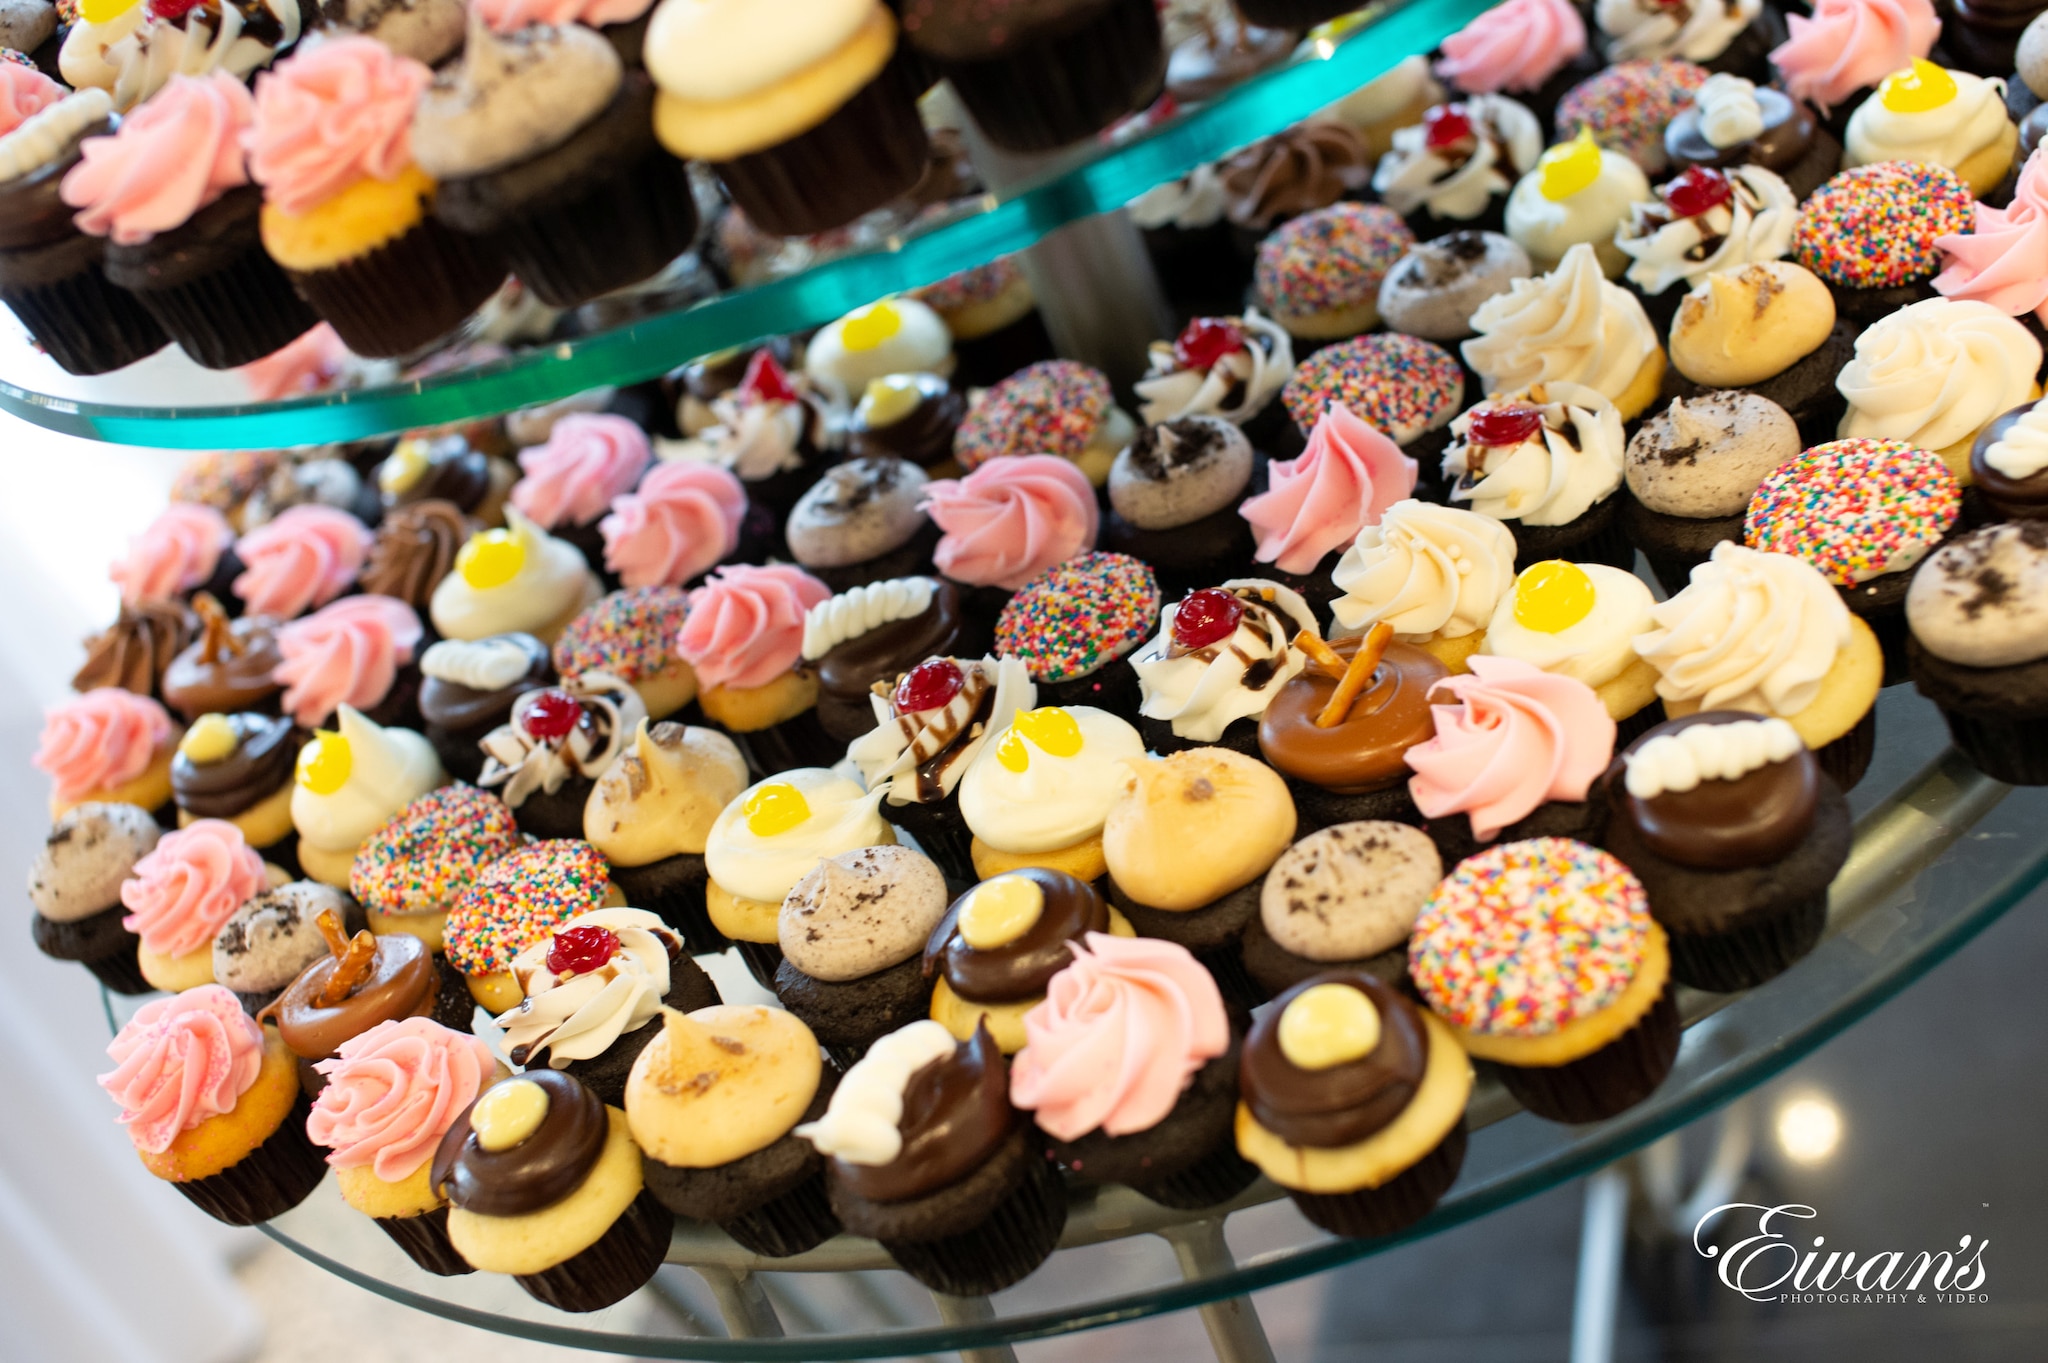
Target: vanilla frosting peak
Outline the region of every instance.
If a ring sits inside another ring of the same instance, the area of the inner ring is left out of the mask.
[[[1635,651],[1659,673],[1657,692],[1665,701],[1696,701],[1702,710],[1733,709],[1790,719],[1811,703],[1840,651],[1850,643],[1852,627],[1848,608],[1818,568],[1790,555],[1762,552],[1725,541],[1716,545],[1709,561],[1694,568],[1687,588],[1652,609],[1653,628],[1635,637]]]
[[[1477,336],[1462,343],[1462,353],[1489,392],[1560,380],[1589,386],[1611,401],[1620,397],[1658,348],[1657,336],[1639,300],[1606,279],[1591,245],[1581,243],[1570,248],[1554,271],[1541,277],[1513,280],[1508,292],[1489,299],[1471,317]]]
[[[1839,426],[1840,436],[1897,439],[1934,452],[1970,439],[1997,416],[2039,395],[2034,381],[2042,366],[2043,348],[2025,326],[1987,302],[1936,297],[1906,307],[1875,322],[1857,338],[1854,355],[1838,377],[1837,388],[1850,404]]]
[[[1390,506],[1378,525],[1366,527],[1336,565],[1332,577],[1341,594],[1331,606],[1336,623],[1345,631],[1359,631],[1385,620],[1403,643],[1467,637],[1484,629],[1495,608],[1514,583],[1514,537],[1501,520],[1469,510],[1409,499]]]

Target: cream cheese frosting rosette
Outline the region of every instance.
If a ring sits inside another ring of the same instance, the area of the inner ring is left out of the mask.
[[[1144,744],[1135,727],[1110,712],[1087,706],[1046,707],[1019,712],[1003,732],[993,735],[962,779],[958,792],[962,814],[973,835],[972,862],[984,878],[1022,867],[1037,866],[1068,873],[1091,882],[1107,872],[1100,839],[1104,822],[1125,781],[1124,763],[1144,757]]]
[[[602,585],[575,546],[547,534],[515,507],[507,506],[504,529],[486,530],[472,537],[458,553],[454,569],[436,586],[428,606],[433,626],[443,637],[469,641],[507,633],[528,633],[551,644],[579,611],[602,595]]]
[[[2041,396],[2037,380],[2044,348],[2022,324],[1986,302],[1938,298],[1912,304],[1874,323],[1857,338],[1854,355],[1837,379],[1837,388],[1848,402],[1838,435],[1900,440],[1939,453],[1962,483],[1970,483],[1969,451],[1977,435],[2001,414]]]
[[[1514,281],[1507,292],[1487,300],[1471,318],[1478,335],[1462,343],[1461,352],[1490,393],[1561,381],[1590,387],[1619,409],[1622,420],[1633,419],[1655,399],[1664,369],[1664,352],[1641,303],[1626,290],[1606,280],[1591,245],[1572,246],[1552,273]]]
[[[1235,742],[1225,741],[1226,734],[1238,721],[1257,720],[1279,689],[1306,666],[1306,656],[1291,642],[1301,631],[1317,634],[1317,622],[1305,599],[1286,586],[1266,579],[1231,579],[1214,588],[1202,589],[1160,609],[1160,632],[1130,657],[1141,688],[1140,716],[1154,723],[1146,727],[1148,749],[1163,753],[1189,746],[1218,743],[1252,754],[1256,748],[1256,725],[1241,727]]]
[[[1619,152],[1599,147],[1585,129],[1576,140],[1551,147],[1541,155],[1535,168],[1522,176],[1511,190],[1505,211],[1506,235],[1528,252],[1536,269],[1553,269],[1574,245],[1591,244],[1605,273],[1618,276],[1628,260],[1613,244],[1614,231],[1628,216],[1630,205],[1651,198],[1650,182],[1635,162]]]
[[[1260,413],[1276,397],[1295,368],[1292,341],[1286,330],[1251,307],[1242,316],[1194,319],[1173,342],[1154,341],[1148,349],[1148,370],[1134,386],[1140,400],[1139,419],[1148,427],[1188,416],[1213,416],[1241,426]]]
[[[1844,168],[1887,161],[1919,162],[1949,168],[1979,197],[1990,193],[2009,171],[2018,146],[2018,132],[2005,106],[2004,82],[1946,68],[1917,57],[1910,67],[1885,77],[1874,96],[1864,101],[1849,118],[1845,134]]]
[[[1626,277],[1648,295],[1660,294],[1678,284],[1690,289],[1714,271],[1731,270],[1748,263],[1780,260],[1789,252],[1798,220],[1797,202],[1785,181],[1772,171],[1756,166],[1737,166],[1725,172],[1705,167],[1690,168],[1659,189],[1656,201],[1632,205],[1630,220],[1618,230],[1614,244],[1631,258]]]
[[[1543,150],[1543,128],[1533,113],[1521,103],[1503,96],[1482,94],[1428,110],[1420,124],[1394,131],[1391,150],[1380,159],[1371,184],[1384,203],[1405,215],[1424,210],[1437,219],[1468,221],[1482,216],[1497,196],[1507,194],[1519,178],[1533,168]]]
[[[1626,448],[1620,415],[1615,406],[1593,388],[1571,382],[1550,382],[1499,395],[1455,418],[1442,466],[1454,500],[1480,514],[1523,526],[1547,528],[1569,525],[1609,498],[1622,484]]]
[[[1345,634],[1367,631],[1383,621],[1393,629],[1395,641],[1423,647],[1455,672],[1464,670],[1465,660],[1480,647],[1496,606],[1514,584],[1515,541],[1502,520],[1472,511],[1410,499],[1388,508],[1379,525],[1365,528],[1332,573],[1340,594],[1331,605],[1336,627]]]
[[[404,728],[379,726],[345,703],[338,709],[335,729],[320,731],[300,750],[291,800],[292,821],[300,836],[299,858],[307,877],[338,888],[347,888],[355,849],[372,833],[418,797],[443,784],[446,776],[430,742],[421,734]]]
[[[1611,62],[1645,59],[1677,58],[1704,64],[1720,56],[1762,13],[1762,0],[1682,0],[1678,3],[1663,3],[1659,0],[1598,0],[1594,12],[1595,22],[1606,39],[1604,46]]]

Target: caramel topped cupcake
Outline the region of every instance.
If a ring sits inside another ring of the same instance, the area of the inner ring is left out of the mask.
[[[275,638],[276,622],[257,615],[231,621],[218,602],[203,593],[192,603],[200,622],[199,637],[169,662],[161,686],[165,702],[193,720],[206,713],[260,712],[274,710],[283,688],[272,675],[283,659]]]
[[[432,1014],[440,981],[425,943],[404,933],[378,936],[364,929],[351,937],[344,935],[340,916],[327,907],[314,920],[328,944],[330,954],[308,966],[265,1012],[265,1020],[274,1020],[286,1045],[305,1062],[331,1057],[343,1043],[383,1021]],[[302,1076],[312,1094],[324,1083],[302,1066]]]

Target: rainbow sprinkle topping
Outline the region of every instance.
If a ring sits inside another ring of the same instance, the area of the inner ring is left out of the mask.
[[[1356,307],[1376,300],[1385,273],[1415,244],[1414,235],[1400,216],[1384,206],[1343,201],[1290,220],[1259,243],[1255,269],[1255,289],[1260,306],[1280,319]]]
[[[1021,270],[1012,257],[1006,256],[912,291],[910,295],[942,314],[994,300],[1015,285],[1022,277]]]
[[[1492,846],[1460,863],[1424,903],[1410,938],[1409,972],[1428,1007],[1458,1028],[1486,1035],[1545,1036],[1614,1002],[1634,979],[1651,924],[1644,889],[1625,865],[1603,851],[1567,838],[1544,838]]]
[[[1067,360],[1052,360],[1033,364],[992,386],[966,416],[955,434],[954,455],[968,471],[998,456],[1045,453],[1074,460],[1087,448],[1113,398],[1107,377],[1090,366]]]
[[[1157,626],[1161,595],[1152,568],[1136,558],[1116,553],[1090,552],[1060,563],[1026,584],[1000,612],[995,633],[996,654],[1022,659],[1035,681],[1054,683],[1084,678],[1142,644]]]
[[[1307,433],[1332,403],[1341,403],[1400,445],[1448,423],[1461,407],[1465,380],[1457,362],[1446,350],[1428,341],[1396,333],[1382,333],[1359,337],[1320,349],[1299,366],[1282,390],[1282,401],[1299,428]]]
[[[517,851],[522,841],[511,810],[495,795],[459,782],[436,790],[413,801],[361,843],[350,870],[349,891],[368,908],[389,912],[415,912],[446,909],[485,867]]]
[[[1819,569],[1832,583],[1847,586],[1911,566],[1950,529],[1960,512],[1961,487],[1939,456],[1896,439],[1851,438],[1815,446],[1770,473],[1752,497],[1744,521],[1744,542],[1755,549],[1797,556]]]
[[[11,48],[0,48],[0,61],[10,62],[31,70],[39,70],[32,58],[19,50]]]
[[[609,891],[608,862],[589,843],[574,839],[536,841],[485,867],[461,894],[447,916],[444,938],[447,957],[467,976],[506,972],[516,954],[568,919],[599,907]]]
[[[1934,244],[1940,236],[1972,232],[1975,224],[1975,198],[1951,170],[1936,166],[1904,162],[1883,162],[1851,168],[1831,178],[1803,203],[1793,247],[1793,259],[1828,282],[1852,288],[1890,288],[1931,277],[1942,268],[1943,257]]]
[[[566,678],[606,670],[632,684],[651,678],[680,660],[670,647],[688,612],[688,593],[674,586],[652,586],[612,592],[584,609],[569,624],[552,649],[554,666]]]
[[[1663,139],[1666,126],[1688,105],[1709,74],[1702,66],[1680,59],[1650,59],[1619,62],[1569,90],[1558,103],[1555,119],[1557,141],[1566,142],[1575,137],[1582,126],[1590,129],[1596,142],[1630,157],[1650,172],[1660,170],[1667,162]]]

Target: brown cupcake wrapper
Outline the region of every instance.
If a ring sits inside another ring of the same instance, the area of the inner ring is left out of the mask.
[[[972,884],[979,879],[973,867],[971,850],[973,835],[958,808],[957,794],[936,802],[895,804],[885,799],[879,810],[891,823],[911,836],[940,869],[950,882]]]
[[[1259,1176],[1257,1168],[1241,1157],[1232,1144],[1226,1142],[1184,1169],[1157,1179],[1131,1182],[1127,1185],[1154,1202],[1179,1210],[1195,1211],[1225,1203],[1245,1190]]]
[[[310,1100],[301,1092],[279,1127],[242,1159],[215,1174],[200,1179],[176,1182],[171,1185],[207,1214],[228,1225],[247,1226],[271,1220],[298,1205],[317,1187],[327,1172],[323,1153],[306,1136],[306,1120],[310,1113]]]
[[[286,271],[298,293],[333,327],[352,352],[367,357],[394,357],[416,351],[452,331],[497,290],[504,278],[504,266],[488,243],[457,235],[429,215],[399,237],[364,254],[322,270]]]
[[[211,369],[230,369],[269,355],[316,326],[318,317],[294,289],[288,276],[253,239],[247,249],[219,270],[179,283],[133,290],[135,298],[196,363]]]
[[[536,1274],[515,1275],[515,1279],[533,1298],[564,1312],[585,1313],[611,1306],[636,1292],[652,1278],[665,1259],[673,1231],[673,1218],[667,1210],[645,1190],[595,1243],[553,1267]]]
[[[1876,711],[1874,705],[1847,733],[1815,750],[1815,757],[1823,772],[1829,776],[1845,794],[1863,779],[1874,756],[1877,726]]]
[[[690,248],[699,223],[685,165],[654,144],[647,154],[569,203],[548,206],[505,223],[495,238],[513,272],[548,305],[567,309],[653,276]]]
[[[693,955],[717,954],[728,948],[732,943],[710,923],[706,898],[708,873],[701,855],[691,856],[678,855],[643,867],[613,867],[611,878],[633,905],[658,914],[666,925],[684,936],[686,949]],[[672,864],[687,860],[693,864],[683,869]]]
[[[1977,714],[1945,707],[1941,712],[1957,748],[1985,775],[2012,785],[2036,786],[2048,785],[2048,721]]]
[[[1339,1194],[1320,1194],[1292,1191],[1289,1197],[1308,1220],[1335,1234],[1356,1239],[1390,1235],[1426,1217],[1457,1178],[1467,1147],[1467,1127],[1462,1117],[1455,1127],[1417,1163],[1380,1187]]]
[[[1050,151],[1090,137],[1124,116],[1149,105],[1163,89],[1166,64],[1157,12],[1150,0],[1116,0],[1089,21],[1048,38],[1015,42],[999,55],[978,62],[938,62],[981,129],[997,147],[1016,152]]]
[[[1049,1160],[1033,1159],[1026,1162],[1026,1175],[974,1228],[955,1235],[921,1242],[883,1241],[883,1247],[903,1270],[930,1289],[956,1296],[990,1295],[1024,1279],[1050,1256],[1064,1228],[1067,1208],[1064,1184]]]
[[[465,1275],[475,1271],[461,1256],[452,1243],[447,1230],[448,1208],[444,1206],[424,1214],[410,1217],[372,1218],[373,1222],[381,1229],[424,1271],[443,1277]]]
[[[737,941],[734,946],[750,973],[763,988],[773,991],[776,972],[784,958],[778,944]]]
[[[839,1233],[841,1227],[828,1202],[822,1165],[798,1186],[743,1214],[719,1223],[738,1244],[754,1253],[769,1257],[788,1257],[805,1252]]]
[[[154,992],[154,987],[141,974],[138,954],[139,938],[124,951],[94,960],[81,962],[100,982],[113,992],[129,996],[137,996]]]
[[[1603,1047],[1565,1065],[1541,1067],[1495,1066],[1505,1087],[1530,1112],[1550,1120],[1567,1123],[1587,1123],[1611,1117],[1649,1096],[1669,1073],[1681,1039],[1678,1014],[1668,985],[1651,1009],[1629,1029]]]
[[[0,290],[0,301],[12,310],[31,335],[62,368],[75,375],[93,375],[120,369],[155,353],[170,342],[163,329],[134,296],[106,281],[97,260],[88,268],[46,284],[12,285]]]
[[[1727,931],[1705,934],[1668,931],[1672,977],[1681,983],[1712,992],[1733,992],[1751,988],[1782,972],[1814,948],[1826,928],[1827,894],[1823,893],[1780,905],[1770,912],[1750,915]]]

